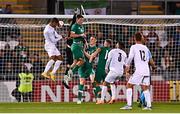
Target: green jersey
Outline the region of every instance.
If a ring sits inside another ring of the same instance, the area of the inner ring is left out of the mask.
[[[108,54],[110,50],[110,48],[108,47],[102,47],[100,48],[101,50],[99,54],[98,63],[97,68],[103,70],[104,72],[105,68],[106,62],[108,55]]]
[[[74,34],[83,34],[84,32],[85,31],[83,26],[76,23],[72,25],[71,30],[72,31],[76,33]],[[73,42],[79,42],[84,40],[84,38],[83,37],[79,37],[77,38],[73,38]]]

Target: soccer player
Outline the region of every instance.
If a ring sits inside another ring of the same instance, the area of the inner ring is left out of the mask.
[[[151,98],[149,89],[150,81],[150,74],[149,63],[154,68],[156,67],[152,58],[151,52],[149,50],[144,44],[143,46],[143,35],[139,32],[135,34],[135,40],[136,44],[131,46],[129,54],[126,65],[126,69],[125,72],[127,80],[128,80],[126,94],[127,105],[119,109],[123,109],[127,110],[132,109],[132,89],[134,85],[141,85],[147,106],[142,110],[151,110]],[[134,74],[130,77],[129,73],[130,65],[133,59],[134,59],[134,62],[136,70],[135,70]]]
[[[71,30],[70,36],[73,40],[73,44],[71,45],[71,49],[73,56],[73,64],[71,66],[69,72],[68,70],[68,75],[65,75],[64,78],[64,84],[67,85],[68,88],[68,82],[72,75],[76,72],[77,72],[80,67],[82,67],[82,66],[84,63],[85,62],[84,57],[83,49],[84,43],[86,36],[84,32],[84,28],[82,24],[83,24],[84,20],[84,17],[82,15],[78,14],[76,18],[76,23],[72,25]]]
[[[93,88],[95,96],[97,99],[97,103],[100,102],[101,95],[101,91],[100,84],[102,84],[102,81],[103,83],[106,76],[105,68],[106,62],[108,55],[108,54],[110,50],[111,42],[113,42],[109,39],[106,39],[104,43],[104,46],[99,48],[92,54],[91,55],[89,61],[89,62],[93,62],[92,61],[99,53],[98,59],[98,63],[95,75],[94,83],[93,84]]]
[[[104,104],[104,102],[107,90],[107,86],[110,85],[112,94],[112,97],[109,103],[109,104],[113,104],[115,102],[116,98],[116,90],[114,82],[115,82],[117,78],[122,76],[124,72],[124,67],[127,57],[126,53],[122,50],[125,48],[123,43],[122,42],[119,42],[116,44],[116,48],[111,50],[108,55],[108,58],[106,64],[105,69],[107,73],[107,75],[103,84],[103,85],[101,93],[101,101],[98,103],[96,104]]]
[[[56,46],[58,41],[63,38],[62,37],[62,36],[57,33],[55,29],[57,28],[55,27],[60,27],[61,25],[59,24],[59,20],[56,18],[52,18],[49,24],[47,25],[46,26],[43,33],[44,33],[45,43],[45,49],[47,52],[50,59],[47,64],[43,73],[42,72],[42,76],[46,77],[47,78],[51,78],[54,82],[55,80],[55,74],[63,60],[63,58],[60,53]],[[49,71],[53,64],[54,64],[54,68],[53,69],[51,73],[50,71],[50,76],[48,75],[48,71]]]
[[[97,48],[96,45],[97,39],[94,37],[90,37],[90,41],[89,45],[88,45],[86,50],[84,50],[85,58],[86,61],[85,62],[82,67],[78,69],[78,73],[80,78],[80,82],[78,90],[78,99],[77,104],[81,104],[83,91],[84,91],[85,79],[89,77],[90,77],[91,83],[95,82],[94,81],[95,75],[95,71],[93,69],[93,63],[91,63],[90,64],[89,59],[91,55],[91,54],[95,52]]]

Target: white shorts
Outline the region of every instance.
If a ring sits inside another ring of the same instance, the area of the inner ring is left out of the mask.
[[[55,45],[46,45],[45,43],[45,49],[48,54],[49,57],[53,56],[57,56],[61,55],[61,54]]]
[[[145,76],[134,74],[133,74],[128,81],[128,83],[135,85],[150,85],[150,76]]]
[[[114,83],[117,79],[117,78],[122,76],[124,74],[119,74],[113,71],[109,71],[109,72],[106,77],[105,80],[105,82],[112,83]]]

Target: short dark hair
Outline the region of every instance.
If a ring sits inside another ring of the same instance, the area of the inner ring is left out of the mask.
[[[79,13],[76,17],[77,19],[81,18],[85,18],[80,14]]]
[[[56,22],[54,23],[59,23],[59,22],[58,18],[55,18],[55,17],[51,19],[51,23]]]
[[[139,32],[138,31],[135,35],[135,40],[137,41],[141,41],[142,39],[142,34]]]
[[[106,39],[105,41],[108,42],[111,46],[112,40],[110,39]]]
[[[124,43],[120,41],[116,42],[118,43],[120,49],[124,49],[125,47]]]

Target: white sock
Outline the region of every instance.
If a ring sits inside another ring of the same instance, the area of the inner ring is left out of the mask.
[[[147,107],[151,107],[151,100],[150,91],[148,90],[144,90],[146,91],[143,91],[145,98],[146,103],[147,101]]]
[[[59,67],[62,62],[63,61],[57,60],[54,65],[54,67],[52,71],[53,74],[55,74]]]
[[[132,106],[132,88],[128,88],[126,91],[126,96],[127,104],[128,106]]]
[[[110,85],[112,94],[112,99],[116,99],[116,88],[114,84],[112,85]]]
[[[106,98],[105,97],[107,90],[107,86],[103,86],[101,92],[101,99],[102,101]]]
[[[49,60],[45,68],[44,72],[48,72],[51,67],[54,63],[55,61],[51,59],[52,60]]]

